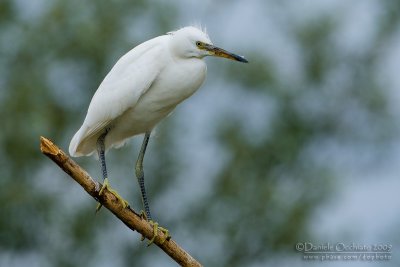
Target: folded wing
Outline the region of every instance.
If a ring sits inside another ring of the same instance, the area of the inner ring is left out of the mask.
[[[163,38],[168,38],[168,36],[162,36],[143,43],[130,51],[120,59],[105,78],[94,95],[89,106],[87,114],[83,124],[71,141],[69,148],[70,155],[75,156],[91,155],[96,149],[96,143],[99,136],[108,128],[112,128],[112,122],[129,109],[134,108],[140,98],[151,86],[156,79],[163,67],[161,57],[165,56],[163,43]]]

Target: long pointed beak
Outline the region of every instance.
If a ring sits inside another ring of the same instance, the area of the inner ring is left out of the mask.
[[[248,60],[243,57],[244,56],[237,55],[233,53],[227,51],[221,48],[217,47],[216,46],[207,44],[204,48],[211,53],[210,54],[210,55],[220,57],[229,59],[245,63],[248,63]]]

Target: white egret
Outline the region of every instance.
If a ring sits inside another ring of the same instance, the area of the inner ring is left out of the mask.
[[[213,45],[206,32],[195,27],[189,26],[147,41],[137,46],[121,57],[102,82],[91,100],[85,120],[80,128],[73,137],[69,147],[69,153],[75,157],[91,155],[97,151],[101,166],[104,182],[100,192],[100,196],[105,187],[109,188],[105,157],[105,151],[113,147],[117,148],[122,146],[129,138],[144,133],[144,140],[135,167],[136,176],[139,183],[146,218],[154,225],[154,239],[157,234],[157,224],[153,222],[147,199],[144,182],[143,161],[151,131],[159,121],[171,113],[176,106],[195,92],[205,80],[207,67],[203,59],[206,56],[213,56],[222,57],[242,62],[249,62],[243,57],[226,51]],[[126,208],[127,203],[116,192],[112,191]]]

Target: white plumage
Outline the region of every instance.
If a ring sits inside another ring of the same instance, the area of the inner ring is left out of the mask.
[[[142,196],[143,205],[147,219],[152,220],[144,183],[143,160],[151,131],[159,121],[165,117],[181,102],[193,94],[201,85],[204,81],[206,76],[206,65],[202,58],[206,56],[217,56],[231,59],[242,62],[248,62],[244,58],[226,51],[213,45],[206,33],[196,27],[185,27],[174,32],[150,40],[139,45],[120,58],[102,82],[91,100],[84,122],[72,139],[69,148],[69,153],[73,156],[79,156],[90,155],[97,151],[101,164],[104,183],[99,191],[99,198],[107,187],[121,202],[123,207],[127,207],[127,202],[109,187],[105,156],[105,151],[113,147],[120,147],[130,138],[136,135],[145,133],[143,143],[135,167],[136,176],[138,180]],[[150,244],[157,234],[156,230]],[[96,209],[100,210],[101,205]]]
[[[207,43],[211,43],[207,35],[197,28],[191,27],[186,27],[174,32],[149,40],[136,47],[123,56],[115,65],[100,85],[92,99],[85,119],[82,126],[74,136],[70,144],[69,153],[73,156],[90,155],[96,151],[96,143],[99,136],[107,129],[109,130],[105,142],[105,148],[118,147],[124,144],[127,139],[133,136],[150,130],[163,118],[173,110],[175,106],[194,93],[202,84],[206,76],[206,63],[200,58],[196,57],[184,58],[196,49],[195,42],[200,41]],[[177,51],[181,46],[181,40],[188,44],[192,41],[194,45]]]

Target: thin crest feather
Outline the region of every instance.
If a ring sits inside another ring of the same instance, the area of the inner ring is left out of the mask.
[[[200,23],[197,22],[192,24],[189,27],[193,27],[201,31],[206,35],[208,39],[210,39],[208,34],[207,31],[206,27],[204,26]],[[188,26],[184,26],[186,27],[181,27],[176,30],[165,33],[168,35],[175,35],[173,34],[181,29],[188,27]]]
[[[201,22],[197,22],[199,21],[192,23],[191,26],[196,28],[200,30],[208,36],[206,37],[209,37],[207,31],[206,26],[201,24]]]

